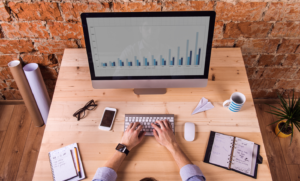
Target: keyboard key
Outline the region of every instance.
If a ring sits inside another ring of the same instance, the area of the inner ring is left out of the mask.
[[[157,125],[160,128],[159,124],[155,123],[158,120],[162,121],[167,119],[170,123],[172,128],[172,131],[175,132],[174,126],[175,128],[174,120],[175,120],[173,116],[167,116],[166,114],[166,117],[152,117],[148,115],[145,117],[141,116],[127,117],[125,117],[124,126],[124,131],[126,131],[126,130],[131,123],[135,123],[135,122],[139,123],[142,127],[142,129],[141,130],[146,132],[145,136],[153,136],[153,128],[151,125],[151,123],[153,123]],[[136,130],[138,128],[137,126]]]

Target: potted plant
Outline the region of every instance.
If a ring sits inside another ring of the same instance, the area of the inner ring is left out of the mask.
[[[291,100],[289,96],[288,102],[279,94],[278,93],[278,97],[280,100],[280,104],[281,108],[278,108],[274,106],[267,104],[271,107],[275,109],[272,110],[267,112],[274,115],[278,117],[278,120],[277,120],[269,125],[277,123],[275,130],[276,135],[280,137],[285,138],[291,136],[291,139],[290,144],[291,144],[293,136],[294,127],[296,127],[300,132],[300,98],[294,98],[294,89],[293,91],[293,95]]]

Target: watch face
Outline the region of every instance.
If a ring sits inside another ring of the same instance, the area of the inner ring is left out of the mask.
[[[123,151],[125,147],[124,145],[118,144],[118,147],[117,145],[116,150],[123,152]]]

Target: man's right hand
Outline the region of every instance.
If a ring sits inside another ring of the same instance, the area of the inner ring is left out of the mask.
[[[166,147],[170,152],[172,148],[173,148],[176,143],[175,135],[173,134],[172,127],[169,121],[168,120],[165,120],[161,121],[156,121],[157,124],[159,124],[160,128],[156,125],[152,123],[151,124],[152,127],[154,128],[153,131],[154,136],[156,139],[161,145]]]

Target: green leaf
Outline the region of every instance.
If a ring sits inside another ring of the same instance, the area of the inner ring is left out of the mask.
[[[277,123],[283,120],[286,120],[284,119],[280,119],[276,121],[272,123],[271,123],[268,125],[267,126]]]

